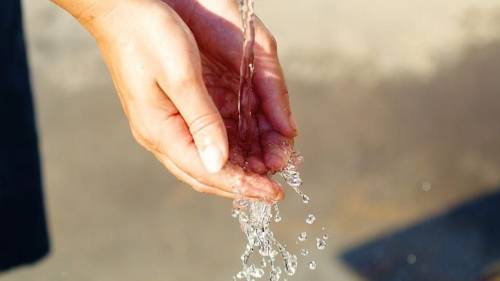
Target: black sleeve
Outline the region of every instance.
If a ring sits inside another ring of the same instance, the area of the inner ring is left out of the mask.
[[[31,263],[46,255],[49,250],[48,238],[42,191],[38,150],[37,137],[29,79],[22,27],[20,0],[2,0],[0,4],[0,272],[16,266]]]

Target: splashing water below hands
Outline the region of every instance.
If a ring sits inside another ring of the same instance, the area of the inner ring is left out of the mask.
[[[294,275],[298,266],[298,260],[297,255],[291,254],[282,243],[277,240],[270,228],[273,218],[276,223],[282,221],[277,202],[272,203],[261,201],[248,200],[241,197],[235,200],[232,216],[238,219],[241,229],[247,238],[247,242],[244,252],[241,257],[242,269],[232,279],[244,279],[250,281],[264,277],[266,268],[269,272],[269,281],[279,281],[283,272],[290,276]],[[239,140],[242,147],[248,147],[249,134],[253,134],[247,121],[252,119],[251,101],[253,97],[252,81],[254,69],[254,45],[255,39],[254,16],[254,0],[239,0],[243,24],[243,53],[240,71],[240,84],[238,96],[238,126]],[[279,176],[298,194],[304,204],[309,204],[310,197],[303,193],[300,188],[302,181],[297,167],[303,158],[290,147],[290,158],[285,168],[278,172]],[[250,259],[255,250],[261,257],[260,264],[251,264]],[[318,249],[323,249],[326,244],[325,238],[318,242]],[[316,270],[316,261],[310,261],[307,266],[312,270]],[[306,222],[311,225],[315,219],[314,215],[309,215]],[[309,254],[308,249],[302,249],[301,253],[304,257]],[[304,231],[304,241],[307,235]],[[241,193],[237,188],[236,192]]]
[[[297,270],[298,262],[297,256],[287,251],[286,247],[276,239],[270,227],[274,216],[275,221],[280,221],[278,206],[276,202],[272,204],[261,201],[252,201],[244,199],[236,199],[233,211],[233,217],[238,218],[242,230],[245,234],[247,239],[247,244],[244,252],[241,258],[243,269],[237,273],[234,279],[245,279],[249,281],[263,277],[266,268],[269,263],[269,280],[274,281],[280,280],[283,271],[288,275],[293,276]],[[293,161],[297,161],[298,154],[294,153],[286,168],[278,173],[290,186],[290,182],[295,182],[300,179],[300,175],[296,170],[295,165]],[[262,259],[260,265],[250,264],[250,258],[254,251],[258,251]],[[299,189],[298,185],[293,189]],[[276,259],[281,256],[281,260]]]

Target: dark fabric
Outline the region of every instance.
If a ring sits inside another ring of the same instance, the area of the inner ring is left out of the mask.
[[[34,119],[33,108],[25,50],[22,28],[20,0],[1,0],[0,5],[0,271],[20,265],[34,262],[47,254],[49,247],[41,184],[40,168],[37,143],[37,136]]]

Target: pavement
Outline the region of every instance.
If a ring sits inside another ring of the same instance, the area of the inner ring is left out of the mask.
[[[330,237],[328,249],[311,255],[318,263],[317,271],[306,270],[302,259],[298,275],[287,280],[348,281],[476,281],[500,261],[500,213],[498,209],[500,186],[500,7],[499,1],[447,0],[435,1],[383,0],[331,0],[287,1],[257,1],[257,13],[276,35],[300,134],[296,148],[306,157],[303,167],[304,189],[312,199],[306,209],[291,192],[282,206],[283,222],[276,226],[276,234],[293,248],[296,235],[305,230],[316,235],[324,225]],[[230,213],[231,202],[198,194],[179,183],[150,155],[135,144],[114,92],[112,83],[92,39],[74,20],[47,1],[24,1],[25,17],[43,155],[45,189],[53,252],[44,261],[0,275],[0,281],[46,281],[229,280],[238,267],[244,239]],[[315,226],[307,226],[303,220],[309,212],[318,217]]]

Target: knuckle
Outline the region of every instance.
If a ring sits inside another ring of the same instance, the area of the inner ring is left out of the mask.
[[[197,50],[193,49],[191,40],[186,39],[184,40],[178,40],[175,44],[175,46],[171,46],[173,52],[182,54],[175,58],[175,63],[171,62],[165,62],[161,63],[163,71],[168,74],[164,78],[168,85],[173,91],[184,94],[195,91],[198,84],[203,83],[203,79],[201,76],[201,66],[199,60],[195,58],[199,56]]]
[[[276,54],[278,50],[278,44],[276,39],[272,34],[268,34],[265,36],[264,43],[264,47],[266,51],[272,54]]]
[[[183,95],[190,93],[193,89],[195,84],[196,84],[196,80],[194,79],[195,75],[191,69],[187,67],[177,67],[175,73],[175,75],[171,75],[168,79],[171,85],[170,87],[176,91],[178,92],[182,92]],[[172,72],[170,71],[169,71],[168,67],[166,67],[167,71]]]
[[[208,131],[214,128],[218,127],[222,125],[221,122],[222,122],[218,113],[216,112],[212,112],[200,116],[192,120],[189,125],[189,129],[194,138],[198,135],[203,134]]]
[[[160,152],[161,148],[159,142],[153,137],[152,133],[148,130],[142,127],[132,127],[131,130],[134,138],[137,142],[139,144],[147,150],[150,151]]]

